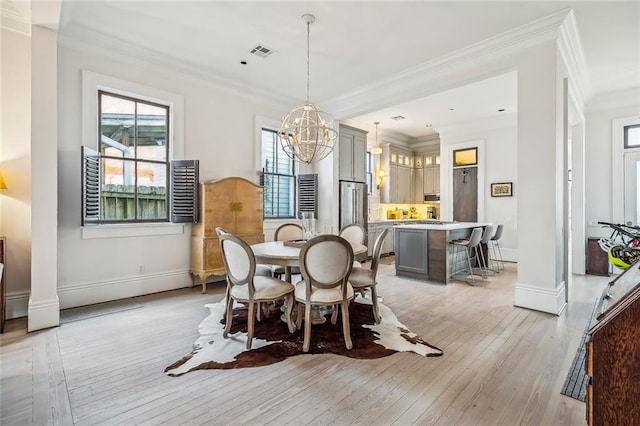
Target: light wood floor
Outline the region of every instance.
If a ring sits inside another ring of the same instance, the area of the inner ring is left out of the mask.
[[[411,353],[399,353],[377,360],[354,360],[331,355],[308,355],[295,357],[274,365],[254,369],[196,371],[177,378],[165,376],[164,368],[188,353],[197,336],[197,324],[208,314],[203,305],[223,298],[222,286],[209,284],[209,295],[202,295],[197,287],[135,298],[144,307],[67,324],[53,329],[27,334],[25,319],[8,321],[6,333],[0,337],[0,425],[134,424],[386,424],[585,425],[585,404],[559,393],[594,302],[609,279],[590,276],[572,278],[569,306],[559,317],[513,307],[513,290],[516,279],[515,265],[510,264],[506,272],[477,287],[456,283],[446,286],[395,277],[393,266],[381,265],[379,291],[385,302],[410,329],[445,351],[441,358],[424,358]]]

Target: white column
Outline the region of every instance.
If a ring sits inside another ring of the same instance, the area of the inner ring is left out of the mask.
[[[28,309],[28,332],[59,325],[59,302],[57,294],[57,143],[58,136],[57,121],[57,36],[56,32],[32,25],[31,46],[31,184],[32,201],[31,216],[32,244],[31,249],[31,290]]]
[[[515,290],[515,305],[558,315],[565,306],[565,283],[562,278],[564,265],[563,254],[564,249],[562,232],[563,218],[563,177],[564,153],[562,125],[563,119],[562,92],[562,80],[558,80],[556,48],[554,41],[528,51],[518,67],[518,185],[517,189],[518,205],[518,275]]]

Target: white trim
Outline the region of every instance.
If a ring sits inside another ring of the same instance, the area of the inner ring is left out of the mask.
[[[624,131],[624,126],[640,124],[640,119],[637,115],[631,117],[622,118],[612,120],[612,135],[611,139],[612,165],[612,185],[611,189],[612,199],[612,222],[617,223],[624,223]]]
[[[81,239],[90,239],[111,238],[144,236],[171,235],[184,234],[184,224],[180,223],[136,223],[134,224],[108,224],[93,226],[85,226],[81,227]]]
[[[557,285],[554,290],[549,290],[534,286],[516,283],[514,294],[514,304],[515,306],[558,315],[563,311],[566,305],[565,296],[565,282],[563,281]]]
[[[28,305],[28,332],[36,331],[47,328],[54,327],[59,325],[59,317],[60,303],[57,296],[53,299],[36,302],[33,302],[31,298],[29,298]]]
[[[64,309],[131,297],[188,287],[194,286],[187,268],[161,273],[138,275],[103,281],[80,283],[68,286],[60,285],[58,289],[58,293],[60,300],[60,309]]]
[[[28,309],[30,293],[29,291],[22,291],[9,294],[8,293],[5,297],[6,304],[5,309],[6,319],[13,319],[22,317],[26,317],[28,314]]]

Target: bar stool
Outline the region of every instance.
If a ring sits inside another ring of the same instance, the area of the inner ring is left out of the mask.
[[[484,230],[482,237],[478,246],[480,253],[480,260],[478,263],[484,267],[485,277],[488,276],[489,266],[491,261],[489,251],[489,243],[491,239],[494,235],[494,225],[487,225]],[[487,246],[487,251],[486,258],[484,252],[483,245]]]
[[[503,231],[503,224],[498,224],[494,235],[491,239],[491,246],[493,249],[493,257],[494,261],[498,267],[496,272],[500,272],[504,270],[504,263],[500,248],[499,241],[501,238]],[[497,260],[499,255],[499,261]]]
[[[471,277],[471,282],[475,283],[474,273],[471,262],[471,250],[474,250],[474,255],[478,261],[483,279],[485,276],[479,258],[478,246],[482,238],[483,228],[478,227],[473,229],[471,235],[468,240],[455,240],[448,243],[457,248],[464,248],[467,262],[468,270]],[[455,254],[454,268],[458,263],[458,250]],[[465,271],[465,269],[455,271],[451,274],[452,276],[460,272]]]

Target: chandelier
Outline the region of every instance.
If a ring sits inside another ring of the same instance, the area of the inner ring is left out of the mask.
[[[322,109],[309,102],[309,42],[310,26],[315,20],[314,15],[306,14],[302,16],[307,24],[307,73],[306,100],[305,104],[296,106],[282,118],[281,128],[278,133],[284,152],[291,158],[309,164],[324,159],[332,152],[337,134],[333,127],[333,117]]]
[[[373,123],[375,124],[376,130],[376,134],[375,143],[376,141],[375,147],[371,149],[371,153],[375,155],[379,155],[382,154],[382,149],[378,144],[378,125],[381,123],[377,121]]]

